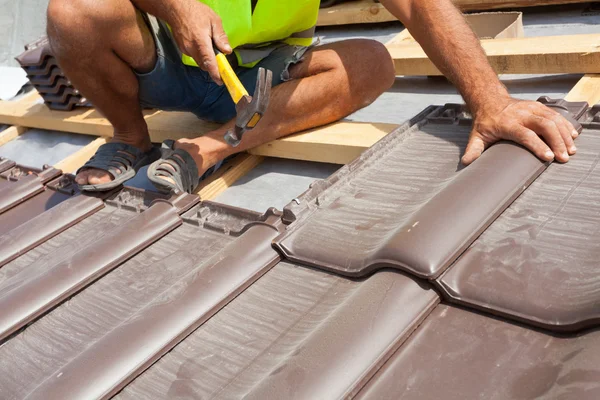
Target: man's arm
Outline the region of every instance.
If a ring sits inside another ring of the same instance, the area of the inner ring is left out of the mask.
[[[196,0],[132,0],[135,6],[141,10],[153,15],[169,24],[173,32],[173,36],[180,50],[194,59],[200,68],[208,72],[213,80],[218,84],[222,84],[215,57],[213,43],[222,52],[228,55],[232,51],[222,25],[220,17],[209,7]]]
[[[449,0],[381,0],[382,4],[403,23],[441,72],[456,85],[474,116],[474,127],[464,156],[462,160],[464,164],[469,164],[479,157],[488,146],[501,139],[508,139],[522,144],[543,160],[557,160],[565,163],[576,150],[573,140],[578,134],[571,124],[557,112],[537,102],[515,100],[510,96],[490,65],[478,40],[462,15]]]

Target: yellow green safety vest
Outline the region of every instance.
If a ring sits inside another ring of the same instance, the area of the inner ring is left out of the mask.
[[[269,54],[274,49],[271,45],[282,42],[293,45],[309,46],[312,42],[319,9],[320,0],[260,0],[256,1],[246,0],[198,0],[207,5],[219,15],[222,21],[225,32],[241,66],[251,67]],[[196,62],[190,57],[183,53],[182,58],[183,63],[192,66],[197,66]]]

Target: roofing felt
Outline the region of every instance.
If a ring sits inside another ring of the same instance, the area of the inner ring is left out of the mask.
[[[471,120],[459,106],[431,107],[331,177],[315,184],[281,213],[272,209],[262,214],[201,200],[192,195],[164,195],[127,188],[97,198],[76,192],[70,176],[22,168],[0,159],[0,168],[16,178],[3,180],[0,204],[9,204],[0,218],[18,209],[25,216],[0,236],[0,386],[4,398],[173,398],[324,399],[360,396],[372,398],[433,397],[447,386],[444,398],[532,398],[549,393],[551,398],[575,393],[578,399],[597,398],[598,384],[595,354],[600,351],[595,330],[558,337],[548,331],[595,328],[596,280],[592,274],[592,259],[596,253],[595,202],[598,116],[581,105],[559,103],[583,123],[578,155],[565,165],[542,163],[519,146],[501,142],[468,168],[457,168]],[[381,248],[398,258],[372,264],[369,251]],[[41,209],[36,199],[48,193],[61,197]],[[349,273],[344,266],[370,267]],[[36,191],[16,189],[29,186],[35,180]],[[570,326],[569,316],[585,323]],[[559,323],[539,323],[553,316]],[[460,302],[464,310],[447,302]]]

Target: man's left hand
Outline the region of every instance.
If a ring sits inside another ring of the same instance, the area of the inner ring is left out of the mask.
[[[513,141],[522,145],[531,151],[538,157],[546,162],[554,159],[560,162],[567,162],[570,155],[575,154],[576,150],[573,139],[577,137],[578,133],[570,122],[557,112],[539,102],[518,100],[509,97],[503,99],[499,99],[493,104],[479,108],[475,114],[473,127],[465,153],[462,159],[463,164],[468,165],[477,159],[487,147],[498,141],[504,139]]]

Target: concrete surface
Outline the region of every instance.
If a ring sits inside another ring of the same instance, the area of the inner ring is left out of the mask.
[[[280,208],[307,189],[312,180],[325,178],[336,170],[339,166],[278,159],[268,159],[216,199],[221,202],[262,212],[272,205]],[[415,115],[430,104],[441,104],[449,102],[463,102],[451,84],[442,79],[399,77],[392,88],[369,106],[351,115],[348,119],[355,121],[401,123]],[[88,143],[92,137],[71,134],[49,135],[34,130],[0,148],[0,154],[24,163],[39,166],[45,163],[54,163]],[[581,16],[586,5],[574,5],[532,9],[525,9],[524,21],[526,36],[542,36],[600,32],[600,15]],[[534,100],[543,95],[562,98],[580,78],[576,75],[536,76],[510,75],[501,78],[515,97]],[[392,23],[319,28],[318,33],[323,44],[346,38],[367,37],[383,42],[388,41],[403,28],[400,23]],[[129,184],[133,186],[148,188],[152,187],[145,177],[145,168]],[[31,32],[40,27],[40,21],[25,20],[32,25]],[[4,43],[0,41],[0,55],[7,51]],[[28,32],[13,35],[16,41]],[[34,0],[24,0],[19,3],[34,4]],[[11,4],[4,0],[0,0],[0,4]],[[5,25],[0,22],[0,33]]]

